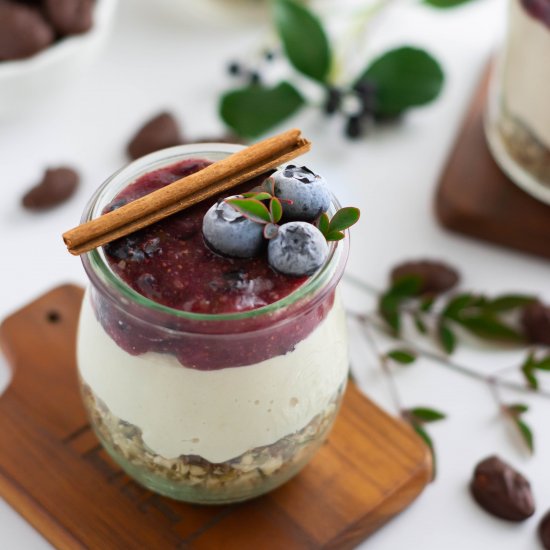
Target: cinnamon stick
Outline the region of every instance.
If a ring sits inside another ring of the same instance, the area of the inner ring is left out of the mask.
[[[215,196],[274,168],[310,150],[311,143],[302,137],[300,130],[294,129],[259,142],[218,161],[195,173],[180,179],[162,188],[110,212],[74,228],[62,235],[70,254],[79,255],[143,228],[208,198]]]

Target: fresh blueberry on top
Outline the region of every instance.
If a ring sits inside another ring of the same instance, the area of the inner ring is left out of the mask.
[[[325,237],[314,225],[307,222],[297,221],[283,224],[279,229],[277,236],[270,240],[268,246],[268,263],[276,271],[286,275],[296,276],[311,275],[324,263],[328,255],[328,247]]]
[[[204,238],[207,244],[213,251],[225,256],[240,258],[248,258],[258,255],[261,251],[264,244],[262,224],[252,221],[236,210],[233,206],[222,200],[212,206],[204,215],[202,229]]]
[[[329,208],[331,196],[325,180],[304,166],[300,167],[289,165],[283,169],[277,171],[273,174],[275,195],[281,199],[291,200],[293,204],[283,203],[284,219],[291,220],[313,221]]]

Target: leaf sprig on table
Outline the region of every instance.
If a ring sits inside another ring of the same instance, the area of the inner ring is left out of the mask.
[[[281,50],[294,71],[317,86],[324,99],[319,106],[328,117],[338,113],[344,117],[345,134],[350,138],[359,138],[374,124],[399,119],[407,110],[430,103],[440,95],[444,81],[444,73],[438,61],[425,50],[409,45],[394,48],[369,61],[355,76],[343,80],[339,75],[344,72],[336,54],[337,48],[318,15],[298,0],[272,0],[272,18]],[[231,75],[244,78],[245,84],[225,92],[220,98],[219,109],[221,118],[238,135],[249,138],[257,137],[312,104],[292,73],[275,83],[265,84],[258,69],[248,70],[234,61],[230,66]],[[363,9],[353,17],[353,24],[364,27],[389,4],[389,0],[382,0]],[[437,8],[451,8],[472,0],[422,0],[424,5]],[[263,59],[271,64],[274,59],[273,50],[269,50]]]
[[[454,371],[484,383],[489,387],[500,412],[512,423],[528,451],[534,453],[534,435],[524,416],[530,408],[524,403],[505,404],[498,389],[504,387],[527,393],[536,392],[545,397],[550,397],[550,392],[541,388],[538,376],[550,370],[550,308],[531,295],[512,293],[490,296],[481,293],[457,291],[460,279],[457,269],[437,261],[425,260],[402,263],[391,271],[389,287],[380,292],[347,276],[347,280],[353,282],[377,298],[377,312],[355,316],[362,323],[366,337],[379,361],[381,368],[389,380],[393,398],[403,417],[426,442],[435,456],[433,441],[422,424],[403,406],[397,385],[393,379],[392,366],[408,368],[422,355]],[[487,374],[473,367],[455,361],[451,356],[460,345],[465,345],[473,337],[481,341],[486,349],[508,347],[529,347],[527,355],[521,364]],[[373,331],[385,333],[399,342],[399,346],[384,353],[380,352],[373,336]],[[501,375],[512,370],[521,373],[524,384],[505,379]],[[428,349],[421,342],[431,344]]]

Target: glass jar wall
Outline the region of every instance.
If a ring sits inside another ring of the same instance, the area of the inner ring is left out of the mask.
[[[510,0],[506,40],[493,77],[486,120],[486,132],[489,144],[496,161],[515,183],[539,199],[550,203],[550,103],[549,99],[550,87],[550,0]]]

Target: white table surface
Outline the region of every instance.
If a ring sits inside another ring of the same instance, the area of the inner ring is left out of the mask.
[[[229,82],[223,70],[228,59],[240,56],[262,31],[249,27],[217,28],[160,16],[134,0],[122,1],[106,51],[83,78],[53,98],[43,100],[37,110],[0,123],[0,165],[2,169],[2,197],[0,201],[0,241],[3,265],[0,288],[0,318],[5,316],[60,282],[86,282],[80,262],[65,251],[60,234],[75,225],[89,195],[106,177],[125,162],[124,146],[135,128],[149,116],[166,107],[181,117],[185,131],[192,137],[221,133],[216,113],[216,96]],[[431,211],[435,186],[483,66],[502,28],[504,7],[499,0],[482,0],[470,6],[443,14],[406,2],[396,6],[377,29],[371,43],[372,50],[407,42],[428,47],[443,63],[448,79],[442,98],[428,107],[410,114],[398,129],[385,129],[355,144],[342,139],[337,120],[329,126],[313,111],[293,120],[316,145],[306,162],[328,178],[344,202],[362,207],[363,217],[353,233],[349,272],[381,288],[389,267],[404,258],[426,256],[444,258],[462,268],[465,286],[487,292],[511,290],[539,293],[550,300],[550,263],[454,235],[439,228]],[[539,549],[535,534],[536,522],[550,506],[548,400],[528,397],[532,410],[527,417],[536,434],[537,453],[530,459],[498,415],[486,387],[423,360],[415,367],[398,371],[397,381],[406,406],[430,405],[448,412],[449,419],[429,428],[438,448],[439,475],[414,504],[360,547],[375,550],[403,548]],[[466,485],[475,463],[495,451],[518,467],[533,481],[538,508],[535,517],[518,526],[489,517],[473,504]],[[39,178],[44,167],[58,163],[76,164],[84,178],[77,195],[55,211],[38,215],[24,212],[18,202],[23,191]],[[363,389],[376,401],[392,411],[385,384],[352,323],[351,342],[353,369]],[[48,543],[0,499],[0,548],[34,550],[50,548]],[[522,354],[506,352],[494,354],[468,349],[461,351],[459,358],[487,372],[492,368],[517,362]],[[0,388],[8,382],[7,368],[0,357]],[[357,308],[363,297],[346,292],[347,301]],[[508,400],[526,400],[525,396],[506,392]]]

